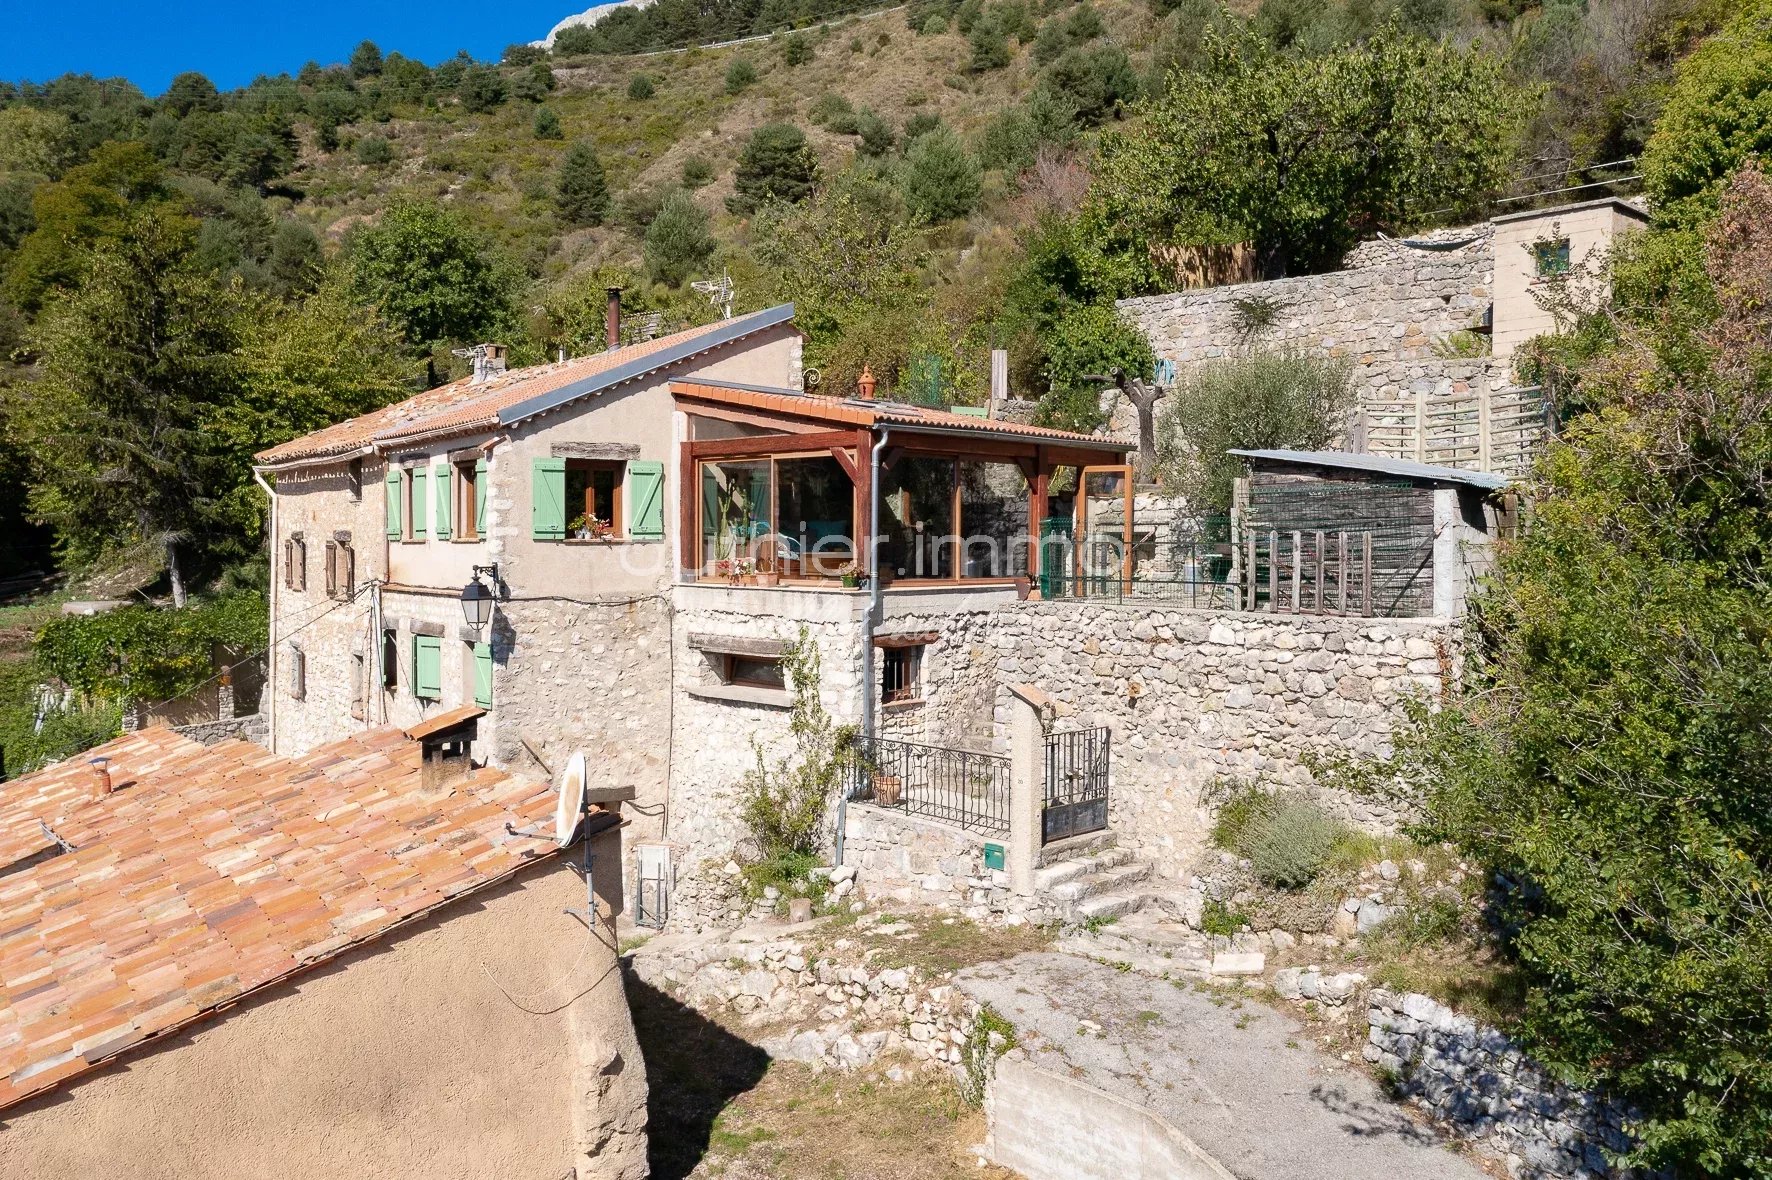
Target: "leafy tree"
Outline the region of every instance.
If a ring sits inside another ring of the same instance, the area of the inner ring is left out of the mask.
[[[348,67],[352,77],[360,79],[380,75],[385,67],[382,52],[373,41],[363,40],[353,51],[349,58]]]
[[[551,107],[543,106],[537,108],[532,124],[532,132],[535,138],[542,140],[552,140],[556,141],[564,139],[564,132],[558,115]]]
[[[821,367],[834,388],[846,388],[868,363],[879,380],[890,389],[909,360],[924,308],[918,275],[922,260],[918,235],[905,224],[891,189],[855,172],[842,174],[803,205],[770,205],[760,214],[753,233],[759,260],[767,269],[770,298],[796,303],[796,323],[807,335],[807,363]]]
[[[1156,281],[1149,259],[1152,245],[1253,242],[1268,274],[1332,268],[1360,237],[1378,229],[1394,231],[1416,223],[1429,211],[1464,208],[1502,183],[1518,135],[1520,105],[1496,61],[1475,48],[1467,51],[1398,33],[1388,26],[1363,44],[1323,58],[1303,59],[1274,52],[1246,31],[1207,34],[1215,65],[1208,72],[1174,75],[1167,96],[1153,104],[1141,128],[1105,136],[1086,220],[1104,266],[1120,273],[1110,284],[1137,290]]]
[[[101,145],[89,162],[69,170],[60,181],[38,187],[33,196],[34,229],[21,241],[9,263],[3,290],[8,300],[26,311],[36,312],[53,291],[72,288],[85,272],[88,248],[125,232],[126,216],[132,207],[169,198],[164,171],[143,143]]]
[[[999,113],[986,127],[980,138],[978,150],[978,161],[983,167],[1000,169],[1007,173],[1017,173],[1033,165],[1038,147],[1038,139],[1031,119],[1023,107],[1010,107]]]
[[[1764,590],[1772,530],[1766,503],[1772,480],[1772,183],[1751,166],[1730,183],[1695,255],[1691,227],[1673,230],[1675,250],[1637,246],[1619,260],[1620,294],[1554,346],[1569,364],[1579,405],[1538,466],[1531,526],[1504,548],[1478,611],[1480,648],[1456,697],[1400,735],[1398,762],[1374,768],[1380,781],[1399,773],[1418,788],[1427,835],[1449,837],[1499,875],[1508,949],[1529,990],[1518,1030],[1534,1055],[1576,1082],[1599,1083],[1643,1112],[1629,1128],[1640,1144],[1626,1162],[1691,1177],[1758,1177],[1772,1168],[1772,1027],[1763,998],[1772,982],[1772,912],[1765,903],[1772,863],[1772,743],[1765,720],[1772,712],[1772,599]]]
[[[790,123],[770,123],[758,128],[749,139],[736,167],[734,179],[735,193],[728,201],[728,208],[735,213],[750,213],[767,200],[802,201],[812,192],[817,176],[817,162],[803,131]]]
[[[739,57],[733,59],[725,73],[724,80],[726,92],[730,95],[737,95],[757,81],[758,75],[756,68],[747,58]]]
[[[1320,451],[1336,438],[1356,397],[1348,363],[1284,351],[1257,351],[1248,355],[1206,362],[1185,373],[1172,389],[1158,421],[1158,447],[1161,476],[1166,486],[1185,495],[1197,511],[1228,514],[1233,482],[1241,472],[1241,460],[1226,453],[1231,448],[1286,448]]]
[[[501,62],[507,66],[518,67],[528,66],[548,60],[548,51],[544,48],[526,43],[514,43],[507,46],[501,54]]]
[[[20,105],[0,108],[0,175],[11,173],[29,173],[47,176],[58,174],[71,146],[72,132],[70,118],[61,112]]]
[[[35,227],[35,218],[32,207],[33,194],[41,179],[31,174],[12,174],[0,178],[0,273],[4,272],[6,257]]]
[[[438,343],[487,341],[512,322],[512,279],[505,264],[482,237],[437,204],[402,200],[388,207],[377,225],[360,231],[350,245],[351,284],[356,297],[377,306],[415,349],[426,351]]]
[[[978,165],[953,131],[945,125],[916,140],[907,153],[903,181],[906,205],[917,218],[933,223],[947,221],[966,215],[976,208],[982,187]]]
[[[907,151],[916,140],[942,126],[941,118],[936,113],[923,111],[915,113],[906,120],[902,137],[902,143]]]
[[[653,78],[649,75],[642,73],[632,77],[627,88],[627,94],[629,98],[638,101],[650,100],[655,94],[655,83]]]
[[[666,197],[646,231],[644,241],[644,257],[647,273],[654,281],[677,287],[704,266],[713,253],[716,243],[710,231],[708,218],[687,192],[676,190]]]
[[[544,62],[537,62],[516,74],[511,80],[509,90],[510,96],[521,101],[540,103],[554,90],[557,84],[552,69]]]
[[[1645,186],[1663,217],[1686,225],[1706,218],[1716,211],[1718,197],[1734,170],[1747,158],[1772,152],[1772,0],[1754,0],[1723,29],[1680,63],[1664,110],[1641,158]]]
[[[609,215],[610,195],[606,178],[593,144],[588,140],[577,140],[569,147],[562,160],[556,180],[556,205],[567,224],[581,226],[602,225]]]
[[[22,431],[37,468],[29,499],[34,515],[54,526],[64,552],[82,557],[143,543],[163,553],[176,605],[184,605],[188,550],[204,544],[215,519],[215,490],[220,480],[218,457],[202,427],[205,414],[227,397],[232,385],[234,309],[229,294],[192,262],[196,227],[193,220],[151,207],[128,218],[125,232],[95,248],[86,280],[39,322],[32,344],[41,357],[41,379],[30,388],[28,412],[7,414],[11,428]]]
[[[503,104],[508,96],[507,86],[499,71],[489,66],[475,64],[464,69],[455,89],[462,107],[470,112],[481,113],[488,112]]]

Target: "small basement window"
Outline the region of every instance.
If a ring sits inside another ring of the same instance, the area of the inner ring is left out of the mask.
[[[289,690],[291,699],[298,700],[305,700],[306,678],[305,653],[299,646],[291,645],[290,652]]]
[[[724,684],[745,687],[780,690],[787,689],[785,671],[780,657],[766,657],[725,653],[722,680]]]
[[[922,699],[921,680],[923,645],[885,647],[881,653],[881,699],[884,704],[906,704]]]

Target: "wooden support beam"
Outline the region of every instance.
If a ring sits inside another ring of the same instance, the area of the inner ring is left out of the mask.
[[[831,447],[830,453],[843,469],[845,473],[853,482],[857,480],[859,476],[858,460],[848,447]]]
[[[872,539],[869,533],[873,489],[872,480],[873,476],[871,455],[872,433],[865,428],[855,432],[853,436],[858,468],[853,478],[854,488],[853,512],[855,525],[856,543],[854,561],[858,570],[864,573],[868,570],[867,560]]]
[[[1037,589],[1043,570],[1042,535],[1042,523],[1049,511],[1049,488],[1051,473],[1042,448],[1036,452],[1035,473],[1030,480],[1029,543],[1029,575]]]
[[[1373,542],[1372,533],[1369,531],[1362,534],[1362,614],[1369,618],[1372,613],[1372,576]]]
[[[679,443],[680,451],[678,468],[679,530],[679,547],[681,568],[692,576],[698,575],[696,556],[699,539],[697,532],[697,515],[700,493],[698,468],[692,456],[693,444],[687,440]]]
[[[1274,613],[1278,612],[1279,593],[1278,589],[1279,559],[1280,554],[1277,530],[1270,530],[1268,534],[1269,561],[1268,578],[1268,612]]]
[[[1314,614],[1327,614],[1327,603],[1325,595],[1327,561],[1324,530],[1315,530],[1314,535],[1316,556],[1315,585],[1313,600]]]
[[[1293,563],[1291,574],[1291,613],[1296,614],[1301,613],[1301,581],[1303,561],[1302,534],[1296,530],[1291,533]]]
[[[729,439],[707,440],[688,443],[693,460],[737,459],[761,457],[777,454],[825,453],[835,447],[849,447],[855,444],[856,432],[845,430],[803,434],[775,434]]]
[[[1251,530],[1247,532],[1246,551],[1246,602],[1244,609],[1251,611],[1255,609],[1257,599],[1256,540],[1254,532]]]
[[[1347,614],[1348,593],[1348,566],[1349,550],[1347,533],[1341,530],[1338,534],[1338,613],[1344,616]]]

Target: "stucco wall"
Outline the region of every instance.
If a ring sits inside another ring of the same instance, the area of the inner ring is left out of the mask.
[[[582,882],[572,864],[557,859],[444,910],[402,933],[247,1002],[225,1016],[73,1085],[0,1114],[0,1175],[21,1180],[88,1180],[92,1177],[225,1178],[351,1177],[355,1180],[513,1177],[636,1180],[645,1176],[645,1073],[628,1011],[610,927],[593,936],[563,909],[585,906]],[[603,862],[614,865],[618,840],[611,834],[598,840]],[[604,871],[600,888],[619,898],[619,883]]]
[[[1572,268],[1598,264],[1620,234],[1643,227],[1646,219],[1609,200],[1551,210],[1537,211],[1496,219],[1494,245],[1496,265],[1494,353],[1497,357],[1508,358],[1516,348],[1534,336],[1556,330],[1555,318],[1535,297],[1544,290],[1545,280],[1537,274],[1534,243],[1567,238]],[[1576,280],[1579,286],[1597,289],[1572,291],[1590,306],[1598,294],[1597,282]]]

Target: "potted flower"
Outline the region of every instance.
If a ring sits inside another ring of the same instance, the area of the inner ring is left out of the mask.
[[[613,522],[593,517],[589,521],[590,532],[593,539],[601,541],[613,540],[614,532]]]
[[[872,778],[873,785],[874,801],[881,806],[897,806],[902,800],[902,776],[875,771]]]
[[[771,587],[779,585],[780,579],[779,573],[773,569],[769,569],[758,566],[756,573],[756,581],[759,586]]]
[[[714,563],[714,570],[717,577],[724,578],[733,584],[737,584],[737,575],[734,568],[734,561],[723,557]]]
[[[855,563],[851,562],[841,567],[837,572],[843,588],[856,588],[860,586],[864,576],[859,568]]]
[[[756,564],[752,559],[736,559],[734,564],[739,584],[755,584]]]
[[[572,538],[578,540],[591,540],[593,535],[592,523],[594,519],[587,514],[582,513],[568,522],[567,529]]]

